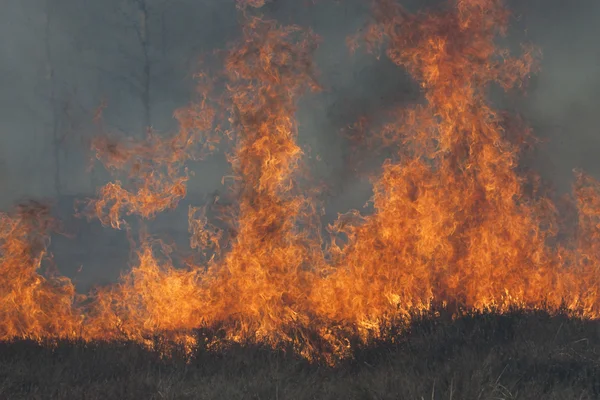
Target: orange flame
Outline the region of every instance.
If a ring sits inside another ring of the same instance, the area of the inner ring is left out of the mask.
[[[4,340],[14,337],[19,337],[37,339],[57,337],[75,337],[79,332],[81,320],[73,307],[75,299],[75,288],[66,277],[43,277],[37,272],[46,253],[49,231],[56,227],[47,207],[35,202],[18,206],[15,215],[0,214],[0,339]]]

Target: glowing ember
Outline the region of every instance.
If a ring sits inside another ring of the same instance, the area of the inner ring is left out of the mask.
[[[521,87],[535,66],[535,50],[526,48],[523,57],[515,58],[496,46],[494,39],[506,31],[509,14],[500,0],[456,0],[440,11],[410,14],[391,0],[374,2],[374,20],[352,46],[363,40],[372,52],[385,45],[386,55],[400,68],[405,68],[422,87],[426,103],[402,111],[376,135],[384,143],[400,149],[374,183],[374,214],[363,217],[357,210],[341,216],[331,227],[332,245],[323,250],[314,201],[298,187],[302,151],[296,142],[295,105],[304,91],[318,89],[312,59],[318,38],[295,27],[279,27],[275,22],[252,18],[244,26],[242,39],[228,50],[225,60],[224,91],[215,102],[203,89],[201,100],[176,114],[181,128],[175,136],[163,138],[150,132],[144,141],[97,139],[93,148],[105,167],[125,174],[129,184],[116,181],[103,187],[85,211],[115,228],[124,227],[126,214],[147,218],[176,205],[186,194],[187,172],[185,162],[215,148],[220,132],[235,144],[229,159],[233,168],[235,206],[226,210],[227,231],[212,225],[200,208],[190,208],[189,219],[192,247],[207,255],[206,264],[177,269],[169,259],[170,247],[145,237],[138,251],[138,264],[116,285],[100,289],[79,300],[69,279],[38,274],[53,223],[43,206],[28,205],[0,218],[0,340],[17,337],[48,338],[80,336],[88,340],[126,338],[150,344],[156,336],[194,346],[192,329],[207,325],[224,328],[227,339],[293,343],[307,358],[329,352],[344,356],[344,337],[358,333],[365,341],[379,334],[378,326],[397,318],[409,318],[412,312],[443,303],[461,310],[493,308],[503,311],[511,307],[559,309],[562,305],[589,318],[600,316],[600,183],[579,172],[572,204],[578,211],[577,227],[561,226],[556,206],[536,190],[537,180],[519,175],[517,168],[523,145],[531,139],[529,130],[520,130],[487,104],[485,92],[492,83],[508,90]],[[227,114],[228,130],[214,128],[218,108]],[[247,5],[260,6],[263,2],[245,1]]]

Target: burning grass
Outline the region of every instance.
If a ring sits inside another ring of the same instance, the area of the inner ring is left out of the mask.
[[[309,362],[292,350],[250,343],[229,342],[218,351],[201,346],[190,354],[183,347],[167,358],[134,342],[105,342],[63,341],[47,345],[32,341],[20,341],[0,344],[0,397],[14,399],[46,398],[61,399],[84,398],[92,400],[109,398],[130,399],[377,399],[562,399],[566,398],[593,399],[600,397],[600,325],[596,322],[574,318],[565,312],[552,316],[545,312],[472,313],[452,321],[450,311],[441,310],[415,317],[408,330],[387,326],[381,339],[366,345],[358,345],[352,349],[352,357],[333,367],[318,361]],[[226,334],[217,330],[203,330],[196,333],[200,343],[211,343],[214,335],[224,338]],[[358,344],[362,340],[357,337],[352,340]]]
[[[380,326],[405,326],[434,303],[474,312],[492,308],[501,314],[516,308],[557,312],[562,308],[585,319],[600,316],[600,183],[580,172],[570,202],[576,217],[564,224],[560,208],[546,196],[538,179],[518,173],[520,155],[534,140],[532,133],[490,106],[485,94],[491,84],[507,90],[521,89],[537,66],[536,50],[526,46],[519,57],[496,45],[495,39],[506,32],[510,15],[501,0],[450,1],[445,7],[411,14],[392,0],[376,0],[373,5],[373,20],[353,44],[364,42],[370,52],[381,51],[421,85],[425,103],[400,110],[378,131],[366,133],[396,151],[374,180],[373,213],[365,216],[354,210],[340,217],[329,229],[331,240],[322,239],[316,188],[309,188],[294,115],[301,95],[320,90],[313,54],[320,40],[308,30],[248,16],[240,39],[223,52],[223,71],[210,78],[201,74],[198,100],[175,114],[181,129],[169,137],[150,132],[144,140],[99,138],[93,143],[97,159],[118,176],[87,203],[83,213],[117,229],[127,229],[127,217],[146,219],[177,204],[186,194],[187,162],[215,150],[222,140],[231,144],[230,206],[222,210],[222,227],[204,217],[200,208],[190,208],[191,246],[207,256],[203,262],[189,261],[183,269],[172,261],[170,247],[143,236],[137,251],[137,264],[115,285],[98,289],[85,296],[77,296],[70,280],[54,275],[44,277],[39,272],[46,255],[46,244],[55,226],[45,207],[32,203],[0,218],[0,339],[28,338],[42,341],[79,338],[86,341],[127,340],[155,348],[158,343],[174,343],[192,354],[198,345],[225,349],[228,342],[285,345],[309,360],[326,360],[330,365],[355,356],[355,349],[391,337]],[[219,327],[224,336],[203,344],[193,332],[200,326]],[[127,184],[118,179],[119,174],[128,178]]]

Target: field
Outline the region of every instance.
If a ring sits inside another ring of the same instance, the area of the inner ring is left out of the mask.
[[[363,27],[342,42],[351,55],[359,52],[387,63],[419,87],[419,99],[408,99],[407,86],[398,88],[398,100],[356,110],[337,133],[344,144],[339,164],[325,152],[311,152],[303,104],[336,88],[320,81],[318,57],[322,39],[314,30],[242,12],[237,37],[196,73],[192,101],[172,113],[177,129],[158,133],[144,116],[144,134],[109,131],[99,108],[94,117],[99,131],[89,142],[91,154],[111,175],[94,194],[69,213],[115,231],[104,238],[99,226],[69,231],[47,202],[32,199],[16,204],[12,211],[0,213],[0,398],[13,399],[517,399],[600,399],[600,179],[576,168],[571,193],[561,196],[532,169],[531,158],[540,143],[524,119],[509,110],[520,107],[516,98],[542,66],[542,51],[530,43],[515,47],[505,39],[515,19],[501,0],[453,0],[411,14],[399,0],[374,0]],[[188,194],[192,175],[210,172],[196,163],[221,153],[230,167],[221,180],[222,194],[202,200]],[[372,196],[363,211],[343,207],[335,220],[326,224],[329,197],[344,195],[345,182],[371,177]],[[165,231],[186,233],[185,247],[173,246],[147,223],[162,213]],[[431,302],[471,311],[455,319],[450,308],[411,317],[415,310],[429,309]],[[325,182],[315,173],[331,160],[331,169],[343,171]],[[184,338],[202,345],[180,349],[167,342]],[[149,117],[149,65],[146,60],[146,111]],[[187,195],[188,206],[179,219],[167,211],[183,206]],[[146,27],[137,31],[146,52]],[[75,284],[95,284],[86,294]],[[79,283],[81,267],[92,272]],[[93,245],[83,246],[86,230]],[[116,262],[128,253],[132,262]],[[379,158],[377,170],[366,166]]]
[[[600,322],[572,318],[564,313],[552,316],[544,312],[514,312],[501,315],[493,313],[473,314],[453,320],[444,313],[439,317],[426,316],[415,321],[407,334],[390,332],[385,341],[354,349],[354,359],[344,361],[334,367],[308,362],[290,352],[249,344],[234,344],[217,353],[199,349],[188,362],[181,356],[165,359],[135,343],[101,343],[61,342],[55,347],[27,341],[0,344],[0,399],[325,399],[600,399]]]

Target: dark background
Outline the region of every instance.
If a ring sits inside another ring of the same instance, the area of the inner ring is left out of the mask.
[[[124,233],[72,218],[73,200],[90,196],[110,178],[100,165],[90,170],[89,139],[103,130],[141,137],[147,120],[158,132],[169,132],[177,128],[171,113],[189,102],[195,88],[192,74],[198,70],[197,58],[238,38],[240,15],[233,0],[3,0],[0,13],[0,209],[7,212],[15,202],[28,198],[52,198],[57,202],[56,211],[76,237],[53,237],[52,248],[60,271],[74,278],[80,289],[113,281],[128,266],[129,246]],[[363,114],[375,119],[391,107],[419,101],[419,90],[404,73],[384,58],[378,60],[361,50],[350,56],[344,40],[363,26],[370,14],[367,0],[318,1],[274,0],[259,11],[283,24],[294,23],[311,28],[323,38],[315,59],[325,91],[305,97],[298,112],[300,143],[304,146],[317,179],[323,179],[333,190],[326,203],[326,221],[331,221],[337,213],[361,207],[370,196],[370,184],[348,166],[349,144],[340,132]],[[573,168],[581,168],[600,178],[600,137],[595,120],[600,112],[600,51],[599,38],[600,4],[597,0],[513,0],[508,2],[515,15],[508,40],[511,47],[527,40],[543,50],[542,71],[531,80],[527,96],[511,102],[499,97],[494,102],[516,109],[545,141],[530,163],[562,193],[570,189]],[[222,189],[221,178],[229,169],[221,152],[201,162],[189,164],[196,173],[189,183],[189,195],[178,210],[162,216],[152,225],[155,232],[172,237],[184,246],[187,235],[187,204],[201,205]],[[92,124],[93,112],[104,101],[104,126]],[[383,157],[365,153],[363,168],[378,164]],[[414,0],[404,2],[411,10],[439,2]]]

